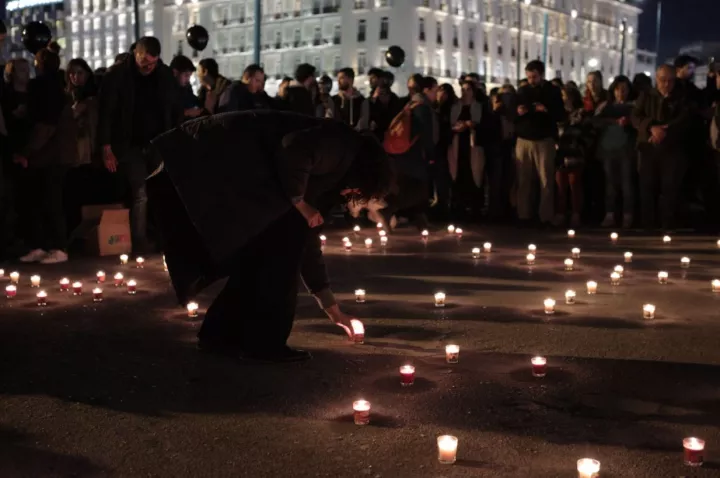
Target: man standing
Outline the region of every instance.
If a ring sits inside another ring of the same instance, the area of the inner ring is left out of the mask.
[[[532,210],[534,177],[536,170],[540,181],[540,195],[539,218],[542,224],[551,224],[554,214],[555,147],[558,135],[557,123],[562,121],[565,114],[560,90],[544,79],[545,73],[545,64],[537,59],[527,63],[526,70],[528,85],[521,88],[518,93],[518,100],[516,126],[517,141],[516,148],[516,159],[518,179],[517,204],[518,216],[521,221],[529,221],[532,216]]]
[[[352,68],[344,68],[340,70],[337,77],[339,92],[333,98],[335,105],[335,110],[337,113],[337,119],[352,127],[357,127],[361,116],[363,103],[365,99],[354,87],[354,72]]]
[[[184,111],[184,119],[190,119],[199,116],[203,112],[198,99],[195,95],[190,84],[190,78],[196,69],[192,61],[187,57],[183,55],[178,55],[174,57],[169,65],[178,84],[180,97],[180,102]]]
[[[183,110],[179,99],[178,84],[173,75],[171,69],[160,61],[161,45],[156,37],[143,37],[137,42],[135,50],[125,61],[110,68],[105,76],[99,96],[100,108],[98,127],[98,143],[101,147],[105,166],[112,173],[119,171],[129,183],[132,198],[131,225],[133,247],[138,253],[148,248],[147,231],[147,200],[145,181],[148,173],[144,159],[144,153],[152,139],[176,126],[183,117]]]
[[[285,91],[286,110],[309,116],[315,116],[316,111],[315,106],[315,97],[317,94],[317,86],[315,77],[316,73],[316,68],[312,65],[304,63],[296,67],[295,75],[295,79],[291,81]]]
[[[207,58],[200,61],[198,67],[197,75],[201,85],[201,90],[199,96],[200,102],[204,109],[206,114],[216,114],[238,110],[238,95],[237,86],[231,80],[219,74],[219,67],[216,61],[211,58]]]
[[[266,109],[270,108],[270,100],[264,96],[265,74],[263,68],[257,64],[250,64],[245,69],[240,82],[234,85],[237,102],[237,111],[244,111],[256,109]]]

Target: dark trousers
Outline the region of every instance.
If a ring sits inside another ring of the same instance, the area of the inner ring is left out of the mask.
[[[642,153],[642,158],[639,171],[641,196],[641,210],[642,222],[645,228],[652,228],[657,225],[658,209],[662,228],[669,229],[675,227],[675,217],[686,168],[686,159],[682,151],[669,151],[653,148],[647,148]]]
[[[27,170],[27,185],[29,189],[27,196],[28,204],[28,212],[30,221],[30,236],[28,241],[30,249],[63,250],[67,247],[67,232],[66,219],[63,204],[64,183],[68,168],[60,165],[37,168],[31,168]]]
[[[636,169],[634,157],[630,151],[624,150],[617,151],[608,151],[601,154],[605,170],[605,209],[606,213],[615,213],[619,198],[622,197],[622,210],[624,214],[633,214],[635,206],[634,176]]]
[[[294,207],[288,212],[273,223],[258,236],[240,250],[232,262],[231,271],[226,285],[209,308],[198,336],[201,339],[236,347],[245,351],[265,350],[284,346],[291,332],[295,313],[301,260],[307,239],[308,225]]]
[[[437,202],[433,208],[439,217],[437,219],[444,218],[447,214],[450,202],[450,191],[451,181],[447,159],[446,157],[438,157],[429,167],[428,171],[431,179],[431,183],[429,191],[431,195],[436,195]]]
[[[148,242],[147,235],[147,226],[148,222],[147,209],[147,202],[146,179],[148,175],[147,167],[141,152],[139,150],[129,152],[122,160],[119,164],[118,171],[124,178],[129,187],[131,212],[130,216],[132,241],[134,248],[141,250],[146,247]]]
[[[495,219],[510,218],[512,209],[510,201],[511,190],[515,179],[514,175],[515,169],[514,153],[515,145],[514,140],[504,140],[500,143],[491,149],[492,155],[487,158],[487,170],[489,190],[489,216]]]

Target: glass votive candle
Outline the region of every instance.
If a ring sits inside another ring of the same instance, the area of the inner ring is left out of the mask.
[[[587,294],[592,295],[596,294],[598,286],[597,282],[593,281],[588,281],[586,285],[587,290]]]
[[[476,259],[480,257],[480,252],[481,252],[480,248],[476,248],[478,247],[471,249],[472,258]]]
[[[11,285],[6,286],[5,290],[6,294],[6,298],[11,299],[15,297],[17,293],[17,288],[16,286],[11,284]]]
[[[355,225],[353,228],[353,232],[355,233],[359,233],[361,230],[361,229],[359,225]]]
[[[387,236],[384,236],[384,235],[380,237],[380,243],[382,247],[385,247],[387,245],[388,241],[388,240]]]
[[[615,232],[614,232],[610,234],[610,238],[613,243],[617,242],[619,235]]]
[[[31,283],[31,287],[32,287],[36,288],[40,286],[41,278],[39,275],[32,275],[30,279]]]
[[[60,291],[63,292],[65,292],[69,290],[70,282],[68,278],[62,278],[59,282]]]
[[[421,234],[422,239],[428,239],[429,235],[429,231],[427,230],[423,230],[422,229]]]
[[[136,281],[131,279],[127,283],[127,293],[130,295],[135,295],[137,291],[137,285]]]
[[[575,238],[575,234],[576,236],[575,230],[574,230],[571,229],[567,231],[568,238],[571,238],[569,239]]]
[[[459,359],[459,349],[460,349],[459,345],[451,344],[450,345],[446,345],[445,349],[446,355],[446,362],[450,364],[458,363]]]
[[[655,311],[656,309],[654,305],[650,304],[645,304],[643,307],[643,318],[646,319],[654,319],[655,315]]]
[[[717,243],[717,247],[720,248],[720,240],[718,240]]]
[[[704,455],[705,441],[695,437],[688,437],[683,440],[684,454],[684,464],[693,467],[698,467],[703,465],[704,461]]]
[[[664,245],[668,245],[671,244],[672,239],[671,238],[669,235],[665,235],[662,239]]]
[[[103,300],[103,291],[101,288],[97,287],[95,288],[94,288],[92,292],[93,296],[93,301],[96,302],[102,302]]]
[[[195,302],[190,302],[186,305],[187,313],[188,317],[193,318],[197,317],[198,315],[198,311],[199,305]]]
[[[631,252],[625,252],[624,255],[624,259],[625,263],[632,263],[633,255],[633,253]]]
[[[363,289],[356,289],[355,292],[355,298],[357,303],[364,303],[366,299],[366,291]]]
[[[136,266],[139,270],[140,269],[144,268],[145,259],[142,257],[137,257],[136,260]]]
[[[462,228],[456,228],[455,233],[458,237],[462,236],[463,232]]]
[[[350,242],[350,241],[349,237],[346,236],[342,238],[342,243],[344,244]]]
[[[681,260],[681,267],[684,268],[689,268],[691,260],[687,257],[682,257]]]
[[[0,269],[0,278],[2,278],[3,277],[5,273],[4,269]]]
[[[321,246],[325,246],[327,241],[327,237],[324,235],[320,235],[319,238],[321,245]]]
[[[716,279],[711,282],[712,291],[715,292],[720,292],[720,280]]]
[[[128,262],[129,258],[127,254],[123,254],[119,256],[121,266],[122,265],[126,265]]]
[[[43,307],[47,305],[47,294],[45,291],[41,290],[36,295],[37,300],[37,304],[39,307]]]
[[[531,359],[532,371],[533,376],[540,378],[546,376],[546,370],[547,358],[540,356],[536,356]]]
[[[124,277],[122,273],[116,273],[114,276],[114,283],[115,287],[120,287],[124,282]]]
[[[556,303],[554,299],[548,298],[544,300],[544,308],[545,314],[551,315],[555,313],[555,305]]]
[[[620,279],[621,277],[619,273],[617,272],[612,272],[610,275],[610,277],[611,285],[616,286],[620,284]]]
[[[82,283],[78,281],[72,284],[72,289],[73,295],[77,296],[82,294]]]
[[[565,303],[569,305],[575,304],[576,294],[577,293],[573,290],[567,290],[565,293]]]
[[[414,384],[415,376],[415,367],[411,365],[404,365],[399,368],[400,373],[401,385],[404,386],[411,386]]]
[[[532,253],[528,253],[526,257],[526,261],[528,265],[534,265],[535,261],[535,255]]]
[[[529,244],[528,247],[528,251],[533,254],[535,254],[537,249],[536,245],[532,244]]]
[[[668,272],[664,271],[660,271],[659,273],[658,271],[658,282],[661,284],[667,284],[669,275]]]
[[[445,307],[446,303],[446,294],[443,292],[438,292],[434,295],[435,305],[437,307]]]
[[[616,265],[614,268],[614,272],[616,272],[620,275],[621,279],[624,275],[624,267],[620,265]]]
[[[386,236],[387,234],[385,230],[379,230],[378,233],[379,237],[381,237],[381,238]]]
[[[373,242],[371,238],[366,238],[364,242],[366,249],[371,249],[372,247]]]
[[[589,458],[584,458],[577,461],[578,478],[598,478],[600,469],[600,461]]]
[[[448,225],[447,230],[447,231],[449,234],[453,234],[455,231],[455,226],[453,225]]]
[[[9,276],[12,283],[17,284],[19,283],[19,273],[17,272],[11,272]]]
[[[353,339],[354,343],[359,344],[363,344],[364,340],[365,332],[363,323],[359,320],[355,319],[351,319],[351,324],[353,335]]]
[[[346,252],[347,250],[348,252],[352,250],[352,243],[349,241],[348,241],[344,243],[343,246]]]
[[[353,403],[353,411],[354,423],[361,426],[369,424],[370,420],[370,412],[371,406],[369,401],[365,400],[358,400]]]
[[[383,223],[379,222],[376,224],[376,228],[379,230],[383,229]]]
[[[438,461],[442,464],[451,465],[455,463],[456,461],[458,442],[458,438],[450,435],[442,435],[437,438],[438,454]]]
[[[101,284],[105,282],[106,276],[105,272],[101,270],[96,273],[97,283]]]
[[[486,242],[483,244],[483,248],[484,252],[489,253],[490,253],[492,249],[492,245],[490,242]]]
[[[580,248],[573,248],[571,251],[572,257],[575,259],[579,259],[580,257],[581,252]]]
[[[566,272],[567,271],[572,271],[574,266],[574,262],[573,259],[567,258],[569,259],[565,259],[564,263]]]

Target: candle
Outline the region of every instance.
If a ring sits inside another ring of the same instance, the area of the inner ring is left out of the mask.
[[[533,265],[535,262],[535,255],[532,253],[528,253],[526,257],[527,264],[529,265]]]
[[[624,275],[624,270],[623,266],[619,265],[616,265],[614,268],[614,272],[616,272],[620,275],[621,279]]]
[[[574,238],[576,234],[575,232],[576,231],[571,229],[567,231],[568,238]]]
[[[598,286],[597,282],[593,281],[588,281],[586,285],[587,289],[587,294],[592,295],[596,294]]]
[[[37,300],[37,304],[39,307],[43,307],[47,305],[47,294],[46,292],[41,290],[36,294]]]
[[[684,464],[693,467],[698,467],[703,465],[704,459],[704,455],[705,441],[695,437],[688,437],[683,440],[684,454]]]
[[[342,240],[343,244],[350,242],[350,241],[349,237],[345,236],[347,237],[343,237]]]
[[[42,278],[38,275],[34,275],[30,277],[31,283],[31,287],[39,287],[41,279]]]
[[[429,236],[429,231],[427,230],[422,230],[421,233],[421,235],[423,239],[427,239]]]
[[[411,365],[404,365],[400,367],[401,386],[411,386],[414,384],[415,374],[415,367]]]
[[[445,349],[446,353],[446,362],[450,364],[458,363],[459,359],[459,349],[460,349],[459,345],[452,344],[450,345],[446,345]]]
[[[440,463],[449,465],[454,464],[456,460],[458,441],[457,437],[449,435],[442,435],[437,438],[438,452],[438,459]]]
[[[12,283],[17,284],[19,283],[19,273],[17,272],[11,272],[10,275],[10,279]]]
[[[720,240],[718,240],[717,243],[717,247],[720,248]]]
[[[655,315],[655,311],[656,309],[654,305],[650,304],[645,304],[643,307],[643,318],[646,319],[654,319]]]
[[[6,294],[6,298],[11,299],[15,297],[17,292],[17,287],[14,285],[9,285],[5,287]]]
[[[143,257],[137,257],[136,260],[136,266],[139,270],[140,269],[144,268],[144,263],[145,261]]]
[[[455,226],[453,225],[448,225],[447,230],[448,233],[451,234],[455,232]]]
[[[625,263],[631,263],[633,258],[633,253],[631,252],[625,252],[624,255],[624,259]]]
[[[187,313],[188,317],[193,318],[198,316],[198,311],[199,305],[195,302],[189,302],[186,307],[187,309]]]
[[[118,287],[122,285],[124,281],[124,277],[122,273],[116,273],[114,276],[114,283],[115,287]]]
[[[556,303],[554,299],[548,298],[544,300],[544,309],[546,314],[551,315],[555,313],[555,305]]]
[[[716,279],[711,282],[712,291],[715,292],[720,292],[720,280]]]
[[[93,296],[93,301],[95,302],[99,302],[103,301],[103,291],[101,288],[97,287],[95,288],[94,288],[92,292]]]
[[[135,295],[137,291],[137,285],[136,281],[131,279],[127,283],[127,293],[130,295]]]
[[[5,273],[4,269],[0,269],[0,278],[2,278],[3,277]]]
[[[319,238],[322,247],[326,245],[327,237],[324,235],[320,235]]]
[[[356,302],[359,303],[364,303],[366,299],[366,291],[363,289],[356,289],[355,292]]]
[[[580,257],[581,252],[580,248],[573,248],[571,251],[572,257],[575,259],[579,259]]]
[[[615,286],[619,285],[621,276],[620,275],[620,274],[616,272],[612,272],[610,276],[611,281],[611,285]]]
[[[82,283],[78,281],[72,284],[72,287],[73,295],[77,296],[82,294]]]
[[[687,257],[682,257],[681,260],[681,267],[684,268],[689,268],[691,260]]]
[[[353,232],[355,233],[359,233],[361,230],[361,229],[359,225],[355,225],[353,228]]]
[[[659,273],[658,271],[658,280],[660,284],[667,284],[668,282],[668,272],[664,271],[660,271]]]
[[[125,265],[128,263],[128,259],[129,259],[128,255],[124,254],[120,255],[120,261],[121,265]]]
[[[373,242],[371,238],[368,238],[364,241],[366,249],[371,249],[372,247]]]
[[[532,244],[529,244],[528,246],[528,250],[529,252],[534,254],[535,253],[537,249],[536,245]]]
[[[610,238],[613,243],[617,242],[617,241],[619,237],[617,233],[615,232],[614,232],[610,234]]]
[[[566,304],[571,305],[575,303],[576,293],[574,290],[567,290],[565,294],[565,300]]]
[[[61,292],[65,292],[69,290],[69,286],[70,282],[68,278],[62,278],[59,282]]]
[[[588,458],[585,458],[578,460],[577,465],[578,474],[578,478],[598,478],[600,469],[600,462],[596,460]]]
[[[364,326],[361,321],[355,319],[351,319],[351,325],[353,333],[353,341],[357,344],[364,344],[364,334],[365,336]]]
[[[572,271],[573,269],[574,263],[573,259],[567,258],[569,259],[565,259],[564,263],[566,272],[567,271]]]
[[[385,236],[381,236],[380,241],[381,247],[385,247],[386,246],[388,242],[388,238]]]
[[[455,230],[456,235],[460,237],[461,235],[462,237],[463,231],[461,228],[456,228],[456,232]]]
[[[370,410],[371,406],[369,402],[365,400],[358,400],[353,403],[353,409],[354,423],[357,425],[368,425],[370,421]]]
[[[486,242],[483,244],[483,248],[484,252],[489,253],[490,253],[492,249],[492,245],[490,242]]]
[[[441,292],[437,292],[434,296],[435,302],[435,306],[438,307],[445,307],[446,301],[446,297],[445,293]]]
[[[662,240],[665,245],[669,245],[670,244],[672,240],[670,236],[667,235],[663,237]]]
[[[383,229],[383,223],[379,222],[376,224],[376,228],[379,230]]]
[[[543,378],[546,374],[546,368],[547,358],[540,356],[536,356],[531,359],[532,369],[532,373],[534,377]]]
[[[97,279],[97,283],[104,283],[106,278],[106,275],[104,271],[98,271],[96,274]]]
[[[474,248],[473,248],[471,252],[473,258],[475,259],[479,258],[480,254],[480,248],[476,248],[478,247]]]
[[[352,243],[349,241],[348,241],[344,243],[344,247],[345,251],[351,251],[352,249]]]
[[[381,231],[378,231],[378,235],[382,238],[382,237],[386,237],[387,232],[383,230],[379,230]]]

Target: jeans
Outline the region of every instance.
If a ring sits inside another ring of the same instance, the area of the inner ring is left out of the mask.
[[[635,206],[634,176],[636,167],[634,159],[631,152],[626,150],[621,150],[617,151],[603,151],[599,153],[603,160],[606,180],[605,185],[605,208],[606,214],[615,214],[620,192],[622,196],[622,210],[624,214],[633,214]]]
[[[656,148],[647,148],[642,154],[642,159],[640,166],[641,213],[644,227],[651,228],[656,227],[656,212],[659,205],[661,224],[663,228],[670,229],[674,227],[676,210],[686,168],[686,159],[682,151],[669,151]]]
[[[554,214],[554,193],[555,161],[556,152],[554,139],[548,138],[541,140],[529,140],[518,137],[516,145],[516,155],[518,195],[517,205],[518,217],[522,220],[531,219],[535,175],[540,179],[540,195],[539,216],[540,222],[547,223],[552,221]]]
[[[583,167],[575,167],[573,168],[565,168],[561,169],[556,172],[556,186],[557,184],[556,197],[557,201],[556,208],[556,214],[565,215],[567,210],[567,191],[570,190],[570,196],[573,214],[580,214],[583,206]]]
[[[130,151],[120,162],[118,166],[118,171],[125,179],[129,183],[131,200],[130,204],[131,212],[130,217],[132,242],[134,247],[141,250],[146,247],[148,242],[147,233],[147,202],[148,202],[145,182],[148,175],[147,167],[141,152],[139,151]]]
[[[69,168],[59,165],[27,169],[27,183],[30,190],[28,196],[28,212],[30,221],[29,242],[30,249],[58,250],[65,250],[67,243],[67,230],[66,219],[63,204],[63,196],[65,177]]]

